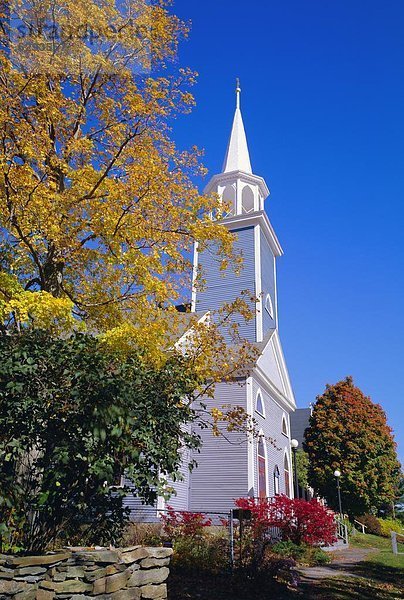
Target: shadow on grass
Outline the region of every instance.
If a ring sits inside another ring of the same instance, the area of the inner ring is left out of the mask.
[[[350,571],[356,575],[365,578],[376,580],[377,582],[396,585],[404,591],[404,568],[399,568],[386,566],[376,563],[365,561],[351,567]]]
[[[395,600],[404,598],[404,570],[399,568],[389,567],[369,562],[363,562],[356,565],[351,565],[347,570],[355,576],[337,577],[317,581],[314,585],[309,582],[303,582],[300,589],[303,593],[302,597],[309,600]]]
[[[172,568],[168,583],[168,600],[301,600],[393,600],[404,599],[404,569],[389,567],[369,562],[364,562],[357,564],[345,565],[341,569],[346,571],[348,575],[313,581],[302,581],[297,591],[289,591],[286,586],[278,583],[274,579],[261,572],[257,578],[250,578],[244,573],[236,573],[232,576],[228,573],[213,574],[208,572],[190,571],[178,568]],[[341,570],[340,565],[335,565],[335,569]],[[349,577],[348,571],[354,575]],[[333,564],[328,566],[333,569]]]

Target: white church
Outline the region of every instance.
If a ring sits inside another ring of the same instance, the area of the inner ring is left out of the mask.
[[[238,84],[236,92],[237,102],[229,143],[221,173],[213,176],[205,189],[206,193],[217,192],[232,208],[222,223],[236,236],[235,247],[243,254],[243,267],[240,275],[229,270],[224,277],[218,263],[210,253],[195,251],[194,270],[201,265],[206,284],[203,291],[192,293],[192,311],[202,315],[219,308],[223,302],[235,300],[243,290],[251,290],[259,300],[256,305],[255,318],[240,326],[241,335],[260,348],[260,357],[248,376],[234,381],[217,385],[214,399],[206,401],[208,408],[227,404],[243,407],[258,423],[259,436],[253,439],[246,434],[232,433],[224,437],[215,437],[209,429],[197,431],[202,439],[202,447],[199,454],[185,456],[185,464],[194,458],[198,465],[191,473],[184,465],[182,481],[173,483],[176,493],[167,504],[179,511],[228,512],[234,505],[234,499],[241,497],[270,497],[280,493],[293,497],[293,483],[290,426],[290,416],[296,406],[278,332],[278,316],[276,262],[283,252],[263,205],[270,192],[264,179],[253,173],[240,106],[240,88]],[[127,502],[137,513],[140,508],[138,499],[128,498]],[[164,511],[165,503],[162,498],[156,508]]]

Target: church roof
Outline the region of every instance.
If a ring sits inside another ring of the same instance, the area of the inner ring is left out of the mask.
[[[227,173],[237,171],[241,171],[252,175],[252,170],[244,125],[240,108],[240,99],[241,89],[238,81],[236,90],[237,100],[236,107],[231,134],[225,158],[222,172]]]

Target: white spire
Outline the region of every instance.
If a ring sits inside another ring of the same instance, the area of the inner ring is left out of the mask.
[[[242,171],[249,174],[252,174],[252,170],[246,136],[240,108],[240,100],[241,90],[239,81],[237,78],[236,99],[236,109],[230,138],[224,163],[222,172],[226,173],[234,171]]]

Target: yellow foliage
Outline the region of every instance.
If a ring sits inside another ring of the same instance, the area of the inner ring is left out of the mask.
[[[46,329],[50,330],[56,333],[69,332],[74,328],[83,327],[83,323],[78,323],[74,318],[72,313],[73,305],[72,301],[67,298],[56,298],[49,293],[44,291],[34,291],[36,292],[25,291],[19,283],[17,277],[0,271],[0,321],[4,323],[12,319],[19,329],[24,326],[28,325],[35,328]]]
[[[238,270],[241,258],[233,254],[233,235],[210,215],[220,215],[221,208],[218,196],[202,196],[193,183],[193,176],[204,173],[198,149],[179,151],[171,138],[170,123],[179,114],[188,112],[195,103],[190,90],[197,76],[190,69],[168,70],[167,66],[176,56],[179,40],[188,35],[188,27],[169,11],[167,1],[128,0],[124,4],[109,0],[58,0],[33,4],[10,0],[13,27],[18,20],[26,27],[25,35],[15,36],[6,19],[0,31],[0,128],[2,140],[0,148],[0,263],[16,276],[1,275],[0,317],[3,328],[31,326],[67,331],[83,323],[89,331],[100,334],[108,347],[123,353],[136,346],[148,361],[160,364],[169,353],[177,351],[175,343],[185,326],[173,307],[187,300],[192,278],[191,259],[195,242],[215,252],[224,269],[231,265]],[[194,347],[186,350],[205,393],[207,381],[230,380],[254,360],[254,350],[238,336],[235,313],[250,319],[255,301],[247,297],[223,307],[208,326],[190,318]],[[226,325],[234,342],[229,349],[219,328]],[[203,273],[199,273],[198,286],[203,285]]]

